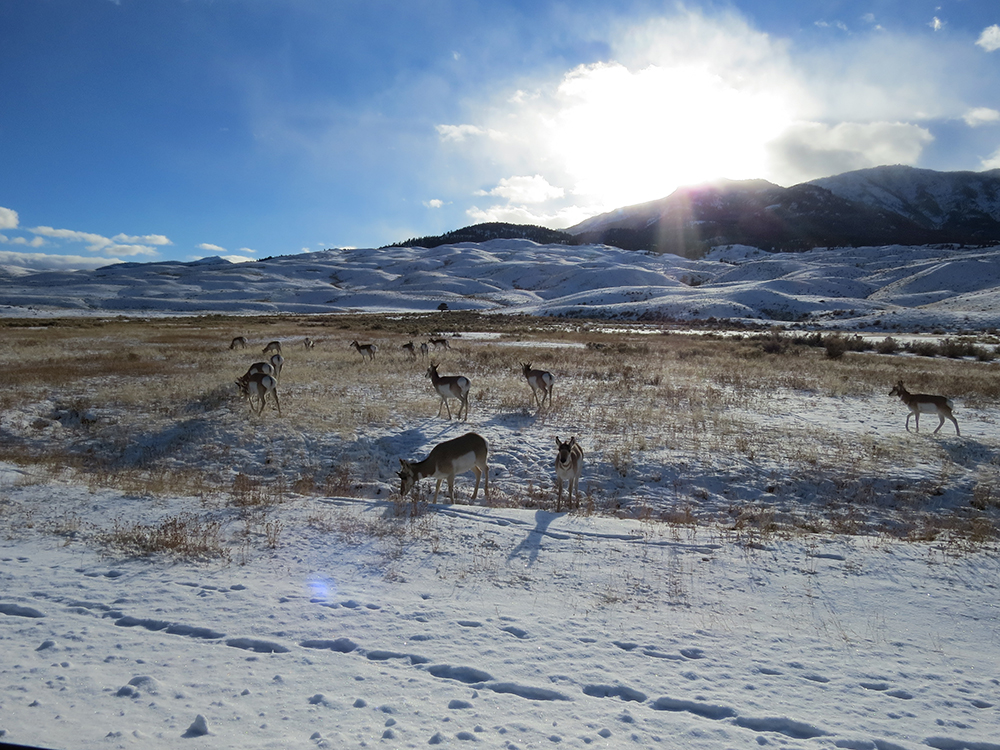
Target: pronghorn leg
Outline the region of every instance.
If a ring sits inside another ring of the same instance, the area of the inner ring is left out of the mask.
[[[434,496],[433,503],[437,504],[438,495],[442,481],[442,479],[438,479],[436,483],[435,492]]]
[[[448,404],[448,400],[447,398],[443,398],[443,402],[447,411],[448,415],[448,419],[451,420],[452,416],[450,410],[450,405]]]
[[[557,513],[561,512],[561,500],[563,489],[563,483],[561,478],[557,477],[557,504],[556,511]]]
[[[957,421],[953,416],[949,415],[948,417],[954,424],[956,428],[956,433],[959,437],[960,436],[960,432],[959,427]]]
[[[449,474],[447,478],[448,478],[449,495],[451,504],[454,505],[455,503],[454,488],[454,474]]]
[[[482,472],[477,465],[473,469],[476,478],[474,490],[472,497],[472,502],[474,502],[476,498],[478,491],[482,474]]]
[[[271,393],[273,393],[275,404],[277,408],[279,415],[280,417],[281,415],[281,411],[280,402],[278,398],[277,390],[276,389]]]

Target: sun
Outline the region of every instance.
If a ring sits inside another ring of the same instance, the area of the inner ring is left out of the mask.
[[[793,124],[792,109],[781,95],[737,79],[730,80],[697,65],[668,67],[651,65],[635,72],[616,62],[577,67],[564,77],[557,93],[558,107],[546,123],[547,149],[553,162],[559,162],[573,184],[573,193],[609,207],[623,206],[663,197],[681,185],[698,183],[717,178],[744,179],[764,176],[767,165],[767,145]]]

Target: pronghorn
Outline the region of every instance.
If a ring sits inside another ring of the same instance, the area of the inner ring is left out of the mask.
[[[273,369],[272,373],[276,380],[280,378],[284,360],[281,354],[277,353],[270,357],[269,361]]]
[[[579,503],[579,480],[582,473],[583,455],[583,449],[573,436],[568,442],[564,443],[556,436],[555,440],[558,451],[555,462],[555,468],[558,491],[556,512],[561,512],[561,500],[564,480],[568,483],[567,490],[568,502],[578,507]]]
[[[420,348],[421,358],[426,358],[429,353],[429,348],[427,342],[421,343]]]
[[[239,348],[245,348],[248,344],[247,339],[242,336],[237,336],[232,339],[229,349],[233,350]]]
[[[254,400],[255,396],[260,402],[259,415],[263,413],[267,394],[271,393],[280,416],[281,410],[277,392],[277,379],[272,375],[265,372],[255,372],[235,380],[242,393],[247,399],[252,412],[254,408]]]
[[[402,345],[401,348],[407,352],[408,356],[412,359],[416,359],[415,346],[412,340],[407,343]]]
[[[473,432],[469,432],[457,438],[445,441],[435,446],[425,460],[418,462],[408,462],[400,459],[401,469],[398,474],[401,480],[400,496],[405,496],[418,480],[429,477],[437,480],[433,502],[437,502],[438,495],[442,480],[447,477],[451,504],[455,503],[454,489],[453,485],[455,476],[470,470],[474,472],[476,480],[472,501],[476,499],[481,478],[485,478],[484,493],[489,493],[488,444],[483,437]]]
[[[252,376],[258,374],[274,375],[274,365],[270,362],[258,362],[251,365],[248,370],[244,375],[237,379],[238,384],[249,379]]]
[[[361,355],[363,359],[366,358],[373,361],[377,346],[374,344],[359,344],[357,340],[351,342],[350,346],[356,349]]]
[[[427,343],[431,345],[436,351],[438,348],[451,349],[450,344],[446,338],[430,338]]]
[[[275,352],[279,354],[281,353],[281,345],[279,341],[270,341],[265,347],[261,353],[266,356],[270,352]]]
[[[307,349],[311,349],[315,347],[315,341],[308,337],[303,339],[303,346]]]
[[[522,363],[522,371],[532,391],[533,396],[540,412],[543,407],[547,397],[550,408],[552,403],[552,392],[554,384],[554,376],[549,372],[541,370],[532,369],[530,363]],[[541,389],[542,395],[540,401],[537,391]]]
[[[431,364],[426,374],[431,380],[434,388],[441,398],[438,415],[439,416],[443,405],[448,411],[448,419],[452,419],[449,405],[446,401],[453,398],[459,400],[461,405],[458,412],[458,418],[462,418],[463,408],[465,415],[464,420],[468,417],[469,404],[468,400],[471,381],[463,376],[439,376],[436,364]]]
[[[956,428],[956,434],[960,436],[959,426],[952,413],[953,405],[952,401],[942,396],[922,394],[913,394],[907,391],[901,380],[893,387],[888,396],[898,396],[910,411],[906,419],[906,428],[909,432],[909,421],[911,416],[915,417],[916,432],[919,432],[919,419],[920,413],[936,414],[939,418],[939,426],[932,432],[937,433],[943,425],[946,418],[951,420]]]

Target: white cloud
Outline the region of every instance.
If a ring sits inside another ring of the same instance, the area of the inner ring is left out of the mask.
[[[489,191],[480,191],[479,195],[488,195],[506,198],[510,203],[527,204],[534,204],[543,203],[564,196],[565,192],[563,188],[553,186],[542,176],[537,174],[533,176],[515,176],[501,179],[496,187]]]
[[[981,107],[968,110],[963,117],[967,125],[974,127],[995,122],[1000,121],[1000,111],[990,108]]]
[[[158,252],[152,245],[172,244],[167,238],[160,235],[151,235],[136,237],[120,234],[113,239],[108,238],[98,234],[66,229],[58,229],[46,226],[40,226],[26,230],[36,235],[67,242],[86,243],[88,252],[101,253],[107,256],[158,256]]]
[[[246,247],[242,247],[236,252],[248,254],[253,255],[251,254],[256,254],[258,251]]]
[[[945,26],[945,22],[941,20],[936,16],[927,24],[935,31],[940,31]]]
[[[461,142],[472,136],[478,137],[486,134],[486,131],[474,125],[469,124],[457,125],[451,125],[443,124],[435,126],[437,131],[442,140],[447,141]]]
[[[833,174],[886,164],[913,164],[933,137],[927,129],[917,125],[899,122],[841,123],[833,126],[815,122],[798,122],[769,145],[771,160],[769,171],[775,180],[783,184],[792,184]]]
[[[444,201],[437,199],[432,199],[428,201],[424,201],[423,204],[426,208],[436,209],[440,208],[444,206]]]
[[[501,222],[519,224],[529,224],[557,228],[564,228],[572,226],[594,215],[593,211],[585,207],[579,206],[571,206],[551,211],[536,210],[522,205],[503,205],[481,209],[477,206],[473,206],[465,212],[472,223],[486,223]]]
[[[989,157],[981,161],[982,168],[985,170],[1000,169],[1000,148]]]
[[[19,222],[19,218],[17,212],[11,209],[0,207],[0,229],[17,229]]]
[[[0,251],[0,265],[8,265],[37,271],[54,270],[64,271],[83,270],[90,270],[109,265],[124,262],[116,258],[97,259],[90,256],[60,255],[41,253],[27,253],[4,251]]]
[[[23,245],[31,247],[40,247],[45,244],[45,240],[41,237],[35,237],[30,240],[24,237],[16,237],[8,238],[7,236],[0,234],[0,243],[8,244]]]
[[[988,52],[992,52],[1000,49],[1000,25],[995,24],[984,29],[981,34],[976,43],[978,45]]]
[[[112,238],[115,243],[130,244],[157,245],[172,245],[172,242],[166,237],[162,235],[131,236],[123,234],[119,234]]]
[[[203,243],[198,245],[197,244],[197,248],[208,252],[221,253],[227,252],[225,248],[214,244],[208,243]]]

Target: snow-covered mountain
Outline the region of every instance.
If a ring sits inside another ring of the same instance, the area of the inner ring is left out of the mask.
[[[927,228],[966,231],[995,231],[1000,222],[1000,169],[981,172],[962,171],[942,172],[897,165],[860,170],[815,180],[809,183],[829,190],[839,197],[895,213],[910,219]]]
[[[566,231],[583,241],[613,244],[631,249],[647,249],[696,257],[714,246],[739,243],[771,250],[797,250],[818,247],[900,244],[964,243],[981,244],[1000,242],[1000,169],[989,172],[938,172],[895,165],[851,172],[786,188],[762,180],[720,181],[679,189],[664,199],[618,209],[586,220]]]
[[[898,330],[940,329],[955,330],[1000,328],[1000,245],[985,249],[965,249],[948,246],[887,246],[770,253],[748,246],[719,247],[702,259],[629,251],[602,245],[540,245],[522,238],[424,248],[342,249],[272,258],[251,263],[232,264],[224,260],[111,265],[94,271],[48,272],[0,277],[0,316],[221,314],[384,312],[434,312],[443,302],[449,309],[651,321],[725,319],[767,325],[776,322],[822,327]]]

